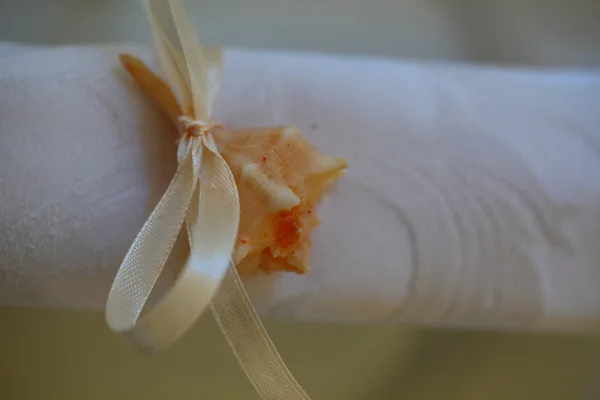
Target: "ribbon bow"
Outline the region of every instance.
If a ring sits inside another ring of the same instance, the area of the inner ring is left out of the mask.
[[[169,110],[170,115],[179,119],[182,133],[178,149],[178,168],[166,191],[134,240],[115,277],[106,305],[106,320],[111,329],[126,336],[135,346],[146,352],[153,352],[169,346],[183,334],[209,305],[228,343],[253,386],[264,399],[309,399],[285,365],[271,341],[249,299],[236,269],[231,263],[240,217],[240,205],[236,183],[228,165],[220,155],[211,133],[219,124],[210,119],[210,108],[217,91],[222,71],[221,55],[219,51],[203,49],[196,41],[193,31],[186,21],[184,10],[176,0],[148,0],[146,4],[153,30],[159,62],[170,86],[180,100],[181,109]],[[172,287],[156,305],[142,316],[142,311],[174,245],[184,223],[190,247],[190,255]]]

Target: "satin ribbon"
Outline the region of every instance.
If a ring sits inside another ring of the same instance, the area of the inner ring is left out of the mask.
[[[236,184],[231,170],[219,153],[210,131],[218,125],[210,119],[210,107],[217,92],[222,71],[221,52],[206,50],[198,44],[181,5],[176,0],[148,0],[146,4],[154,35],[158,58],[171,88],[182,106],[179,119],[182,133],[178,149],[178,168],[166,191],[134,240],[115,277],[106,305],[106,320],[112,330],[125,336],[140,350],[150,353],[166,348],[190,328],[205,309],[209,306],[228,343],[249,380],[263,399],[310,399],[287,368],[265,330],[231,261],[236,240],[240,214],[240,205]],[[174,284],[159,302],[148,311],[144,310],[146,303],[184,224],[189,242],[190,254]]]

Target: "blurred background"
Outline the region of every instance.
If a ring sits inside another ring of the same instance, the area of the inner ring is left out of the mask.
[[[595,0],[282,0],[183,0],[197,31],[205,43],[242,47],[320,51],[482,62],[591,67],[600,65],[600,1]],[[0,0],[0,39],[58,44],[74,43],[130,41],[150,43],[148,26],[138,0],[51,0]]]
[[[227,46],[377,55],[419,59],[440,62],[467,62],[526,65],[530,67],[589,68],[600,66],[600,0],[279,0],[185,0],[196,29],[204,42]],[[291,369],[316,400],[441,399],[464,400],[559,400],[600,399],[600,340],[595,338],[553,337],[518,334],[421,330],[409,327],[357,326],[266,321],[266,325]],[[93,399],[255,399],[255,394],[243,376],[210,316],[205,316],[179,344],[152,359],[137,354],[106,328],[102,313],[0,308],[0,399]],[[57,45],[64,44],[151,43],[150,31],[138,1],[98,0],[0,0],[0,40]]]

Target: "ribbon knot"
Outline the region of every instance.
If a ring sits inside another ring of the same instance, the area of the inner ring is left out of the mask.
[[[179,120],[181,132],[181,136],[189,138],[194,137],[199,137],[208,136],[214,128],[220,128],[224,127],[220,124],[212,121],[208,122],[203,121],[194,119],[188,116],[179,116]]]

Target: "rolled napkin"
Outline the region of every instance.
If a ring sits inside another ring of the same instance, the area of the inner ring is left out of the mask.
[[[262,316],[308,320],[405,323],[418,325],[581,332],[600,331],[600,72],[523,70],[461,65],[435,65],[394,60],[228,49],[225,54],[225,70],[213,113],[216,119],[232,127],[297,125],[307,139],[326,154],[347,158],[350,168],[318,209],[322,223],[312,236],[311,270],[305,275],[286,273],[252,277],[245,285]],[[135,236],[164,191],[177,166],[174,126],[131,80],[119,63],[119,53],[133,53],[155,66],[151,50],[133,46],[33,48],[6,44],[0,62],[0,304],[91,309],[103,309],[114,274]],[[182,240],[169,261],[163,287],[168,287],[188,253]]]

